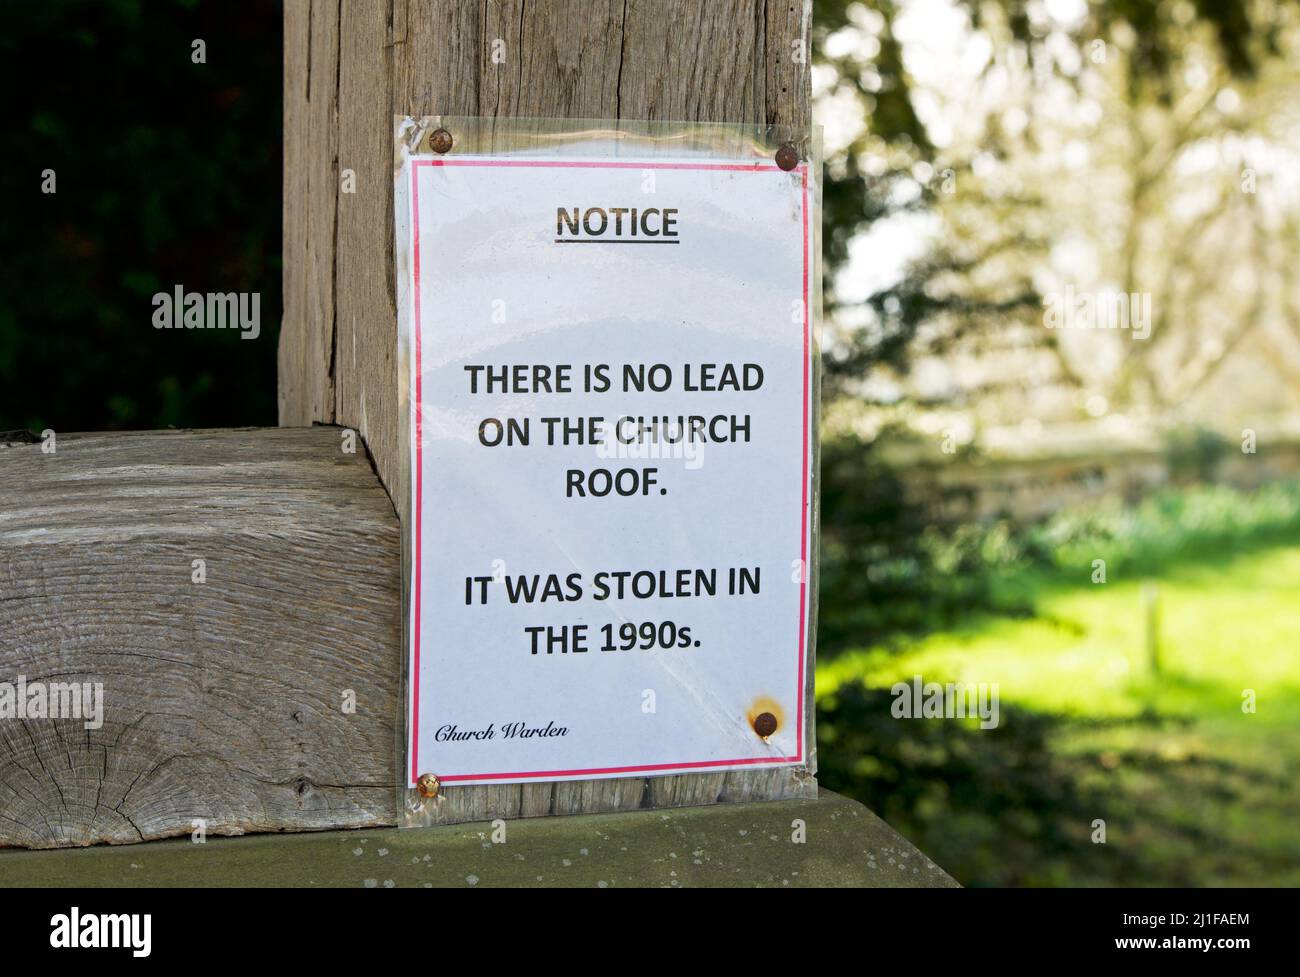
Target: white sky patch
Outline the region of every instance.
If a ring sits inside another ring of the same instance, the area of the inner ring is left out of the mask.
[[[863,102],[851,88],[843,87],[833,94],[824,96],[818,103],[818,121],[824,128],[823,135],[824,153],[827,158],[832,158],[846,151],[861,134],[866,124]]]
[[[856,237],[850,244],[848,261],[835,280],[836,298],[843,303],[859,303],[898,283],[909,264],[924,256],[942,225],[937,215],[921,213],[902,213],[877,221],[864,233]]]
[[[905,67],[918,85],[946,92],[946,85],[975,79],[985,69],[993,53],[992,45],[987,35],[974,30],[965,11],[957,7],[949,0],[909,0],[898,15],[894,28],[895,36],[902,46]]]
[[[1083,0],[1045,0],[1044,7],[1047,14],[1053,22],[1064,29],[1070,30],[1079,27],[1087,15],[1087,3]]]
[[[840,58],[856,52],[870,57],[870,51],[864,50],[867,40],[875,41],[875,39],[857,27],[850,25],[842,28],[827,36],[823,49],[827,57],[834,58]],[[876,41],[876,51],[880,46]]]

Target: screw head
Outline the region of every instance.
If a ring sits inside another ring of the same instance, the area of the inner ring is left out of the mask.
[[[778,723],[776,718],[771,712],[763,712],[754,718],[753,723],[753,727],[756,733],[761,737],[765,739],[771,736],[778,729]]]
[[[420,795],[427,799],[432,799],[437,797],[440,791],[441,786],[440,782],[436,776],[430,773],[425,773],[418,778],[417,783],[417,790]]]
[[[453,142],[453,138],[450,132],[444,128],[440,128],[433,131],[430,136],[430,148],[436,153],[441,154],[445,154],[452,148]]]
[[[775,160],[779,168],[785,171],[793,170],[798,164],[799,160],[797,151],[795,147],[792,143],[786,143],[779,147],[775,155]]]

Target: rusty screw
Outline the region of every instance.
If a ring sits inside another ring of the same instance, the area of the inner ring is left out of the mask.
[[[430,147],[435,153],[442,154],[449,152],[453,144],[453,138],[450,132],[444,128],[439,128],[432,132],[430,138]]]
[[[779,147],[775,155],[775,161],[779,168],[785,171],[793,170],[798,164],[799,159],[797,150],[792,143],[785,143]]]
[[[778,724],[776,717],[771,712],[764,712],[757,715],[753,721],[753,727],[756,733],[761,737],[765,739],[769,737],[777,730]]]
[[[417,785],[417,790],[421,796],[427,799],[432,799],[437,797],[440,791],[441,784],[437,777],[430,773],[425,773],[418,778]]]

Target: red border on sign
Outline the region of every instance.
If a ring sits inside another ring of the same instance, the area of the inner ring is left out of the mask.
[[[418,759],[420,656],[420,609],[422,493],[422,386],[419,216],[417,167],[427,166],[653,169],[749,172],[787,172],[772,164],[720,164],[518,160],[414,159],[411,166],[411,229],[413,250],[416,462],[414,477],[415,496],[414,528],[413,667],[410,681],[412,701],[411,782],[420,776]],[[489,780],[512,780],[663,771],[770,764],[798,764],[804,762],[805,706],[805,654],[807,631],[809,472],[810,305],[809,289],[808,165],[802,164],[796,168],[802,179],[803,297],[803,433],[800,549],[801,562],[799,647],[797,687],[798,707],[797,749],[794,757],[761,757],[582,769],[438,776],[442,783]]]

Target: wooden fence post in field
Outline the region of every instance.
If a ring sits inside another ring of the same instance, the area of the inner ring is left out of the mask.
[[[401,458],[409,450],[399,404],[393,222],[393,117],[434,115],[713,122],[806,127],[810,120],[808,47],[812,0],[486,0],[405,0],[332,4],[296,1],[285,6],[284,315],[279,354],[280,424],[334,423],[358,430],[405,526],[409,502]],[[800,796],[816,791],[811,769],[788,768],[597,781],[449,788],[439,807],[442,820],[578,812]]]
[[[1158,584],[1152,581],[1143,581],[1140,590],[1140,601],[1143,620],[1142,624],[1145,659],[1149,673],[1153,676],[1158,676],[1161,670],[1160,655],[1160,597]]]

